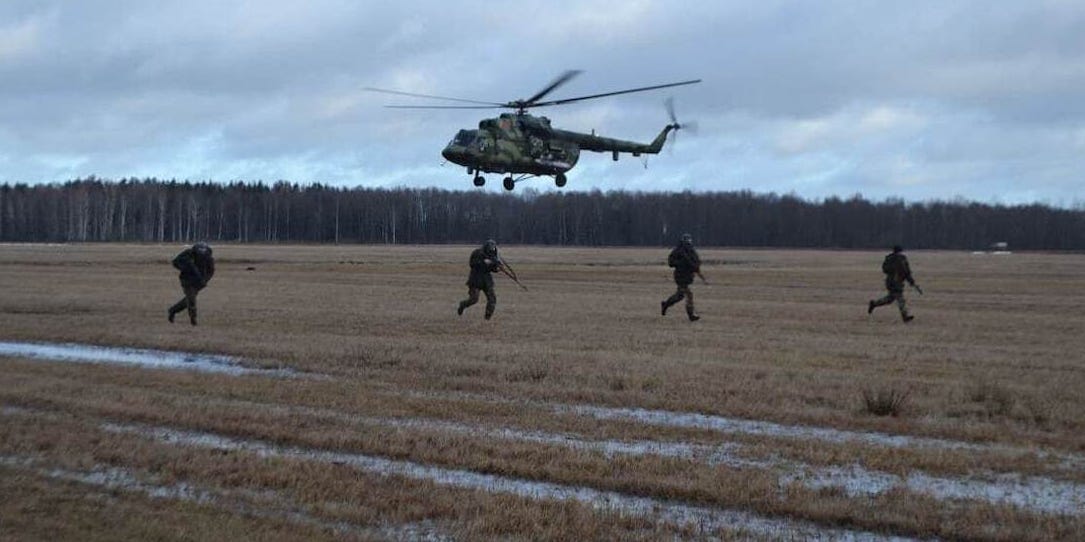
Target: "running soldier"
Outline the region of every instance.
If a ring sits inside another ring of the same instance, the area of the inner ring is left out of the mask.
[[[179,277],[184,297],[168,309],[168,321],[173,324],[176,314],[187,309],[191,325],[197,326],[197,313],[196,298],[199,291],[207,286],[215,271],[211,247],[203,242],[198,242],[190,248],[184,250],[173,259],[172,265],[181,272]]]
[[[501,262],[498,256],[496,241],[490,239],[471,253],[469,261],[470,273],[466,284],[468,288],[468,298],[460,302],[457,311],[457,315],[462,315],[465,309],[479,302],[479,292],[482,291],[485,295],[487,300],[484,317],[488,320],[492,317],[496,306],[496,296],[494,290],[494,282],[491,273],[500,270]]]
[[[899,245],[893,246],[893,252],[887,255],[883,261],[882,270],[886,275],[885,284],[888,294],[879,300],[870,300],[868,304],[868,314],[872,313],[876,307],[890,304],[896,301],[902,318],[904,322],[909,322],[915,318],[908,313],[903,295],[904,283],[908,283],[922,293],[912,276],[908,260],[903,253],[903,248]]]
[[[700,272],[701,261],[697,252],[693,247],[692,236],[687,233],[682,235],[679,245],[672,250],[668,257],[668,265],[674,269],[673,276],[678,290],[667,299],[661,302],[661,313],[665,316],[668,308],[682,300],[686,300],[686,312],[690,321],[696,321],[701,318],[695,314],[693,294],[689,287],[695,274],[704,279]]]

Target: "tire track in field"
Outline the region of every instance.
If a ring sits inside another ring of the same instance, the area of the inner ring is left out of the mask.
[[[965,477],[936,476],[917,470],[905,476],[865,468],[857,464],[827,467],[776,458],[752,459],[741,455],[742,445],[733,441],[713,446],[683,442],[644,440],[627,441],[586,439],[577,435],[492,427],[424,418],[392,418],[359,416],[333,410],[231,401],[234,405],[242,403],[286,415],[299,413],[365,425],[436,431],[479,438],[488,438],[564,446],[568,448],[597,452],[607,455],[652,456],[681,458],[712,465],[720,465],[740,469],[772,469],[780,471],[779,485],[796,482],[813,489],[838,488],[851,497],[880,495],[899,488],[928,495],[939,500],[967,499],[1001,505],[1013,505],[1032,511],[1052,514],[1085,515],[1085,484],[1057,480],[1045,477],[985,472]]]
[[[116,433],[135,434],[163,443],[216,450],[250,452],[262,457],[287,458],[348,466],[366,473],[384,476],[400,476],[458,488],[510,494],[535,500],[548,500],[578,502],[598,510],[612,511],[660,520],[676,525],[693,527],[705,535],[722,531],[751,533],[772,538],[863,541],[872,540],[912,540],[866,532],[824,527],[810,522],[762,516],[751,512],[695,506],[587,487],[535,481],[458,469],[453,469],[369,455],[285,446],[258,440],[237,438],[212,433],[189,431],[159,426],[107,423],[102,425],[103,429]]]
[[[368,455],[276,445],[270,442],[160,426],[106,422],[98,425],[104,430],[120,434],[135,434],[161,443],[224,451],[250,452],[262,457],[278,457],[345,465],[369,474],[401,476],[458,488],[510,494],[531,499],[577,502],[598,510],[618,512],[692,528],[703,536],[724,532],[735,534],[749,533],[774,539],[870,541],[881,540],[907,541],[911,538],[821,526],[813,522],[765,516],[751,512],[691,505],[581,486],[536,481],[435,466]],[[0,416],[59,416],[58,412],[14,406],[1,406]],[[162,488],[146,483],[141,487],[129,487],[144,492],[162,492],[177,497],[193,493],[192,486],[181,486],[190,489]],[[110,479],[96,472],[85,476],[77,474],[69,475],[87,483]],[[393,533],[403,533],[409,538],[421,532],[418,527],[391,527]],[[239,512],[278,514],[245,508]],[[261,405],[248,401],[223,401],[238,404]],[[205,492],[195,498],[210,499],[215,496]],[[113,476],[125,481],[126,475]],[[291,407],[277,406],[284,411]],[[336,413],[340,416],[352,416],[344,413]]]
[[[1085,468],[1085,455],[998,443],[981,443],[949,439],[802,425],[796,425],[715,415],[633,407],[614,407],[584,404],[568,404],[530,400],[509,399],[466,392],[407,391],[401,394],[422,398],[454,400],[468,400],[496,404],[529,406],[561,414],[605,420],[627,421],[651,426],[709,430],[726,434],[787,438],[835,443],[851,443],[870,446],[905,449],[910,448],[941,450],[957,450],[1016,455],[1030,455],[1057,460],[1060,470],[1079,471]]]
[[[399,540],[452,540],[431,524],[409,524],[374,527],[363,526],[344,521],[330,521],[318,518],[306,512],[285,495],[269,490],[259,491],[211,489],[184,482],[168,484],[155,480],[153,476],[141,476],[128,469],[100,466],[82,470],[76,470],[51,466],[40,459],[24,456],[0,455],[0,466],[29,472],[45,478],[72,482],[113,491],[141,494],[152,499],[173,500],[213,506],[239,515],[265,519],[284,519],[291,523],[326,530],[342,535],[363,537],[379,536],[384,539]]]
[[[942,499],[973,499],[999,504],[1009,504],[1040,512],[1085,515],[1085,486],[1041,477],[1008,474],[978,473],[986,479],[939,477],[916,471],[904,477],[865,469],[857,465],[838,467],[817,467],[778,459],[752,460],[735,454],[736,443],[730,449],[685,443],[648,441],[589,441],[574,436],[509,429],[492,429],[433,420],[383,420],[372,418],[367,423],[423,428],[470,435],[559,445],[611,454],[686,457],[737,468],[772,468],[790,471],[780,476],[781,483],[798,482],[813,488],[840,488],[850,495],[876,495],[900,487]],[[639,408],[564,404],[502,399],[466,393],[451,394],[407,392],[411,395],[477,400],[495,403],[523,404],[548,409],[556,413],[590,417],[602,420],[621,420],[656,426],[707,429],[727,434],[777,437],[900,448],[922,448],[1012,453],[1030,453],[1061,459],[1063,469],[1085,468],[1085,457],[1032,450],[1028,448],[875,432],[792,425],[711,415]],[[68,362],[120,364],[163,369],[179,369],[238,375],[254,374],[273,377],[296,376],[301,374],[288,369],[257,369],[244,366],[237,357],[75,344],[0,342],[0,356]]]
[[[1085,515],[1085,485],[1038,476],[1027,476],[1015,473],[976,473],[972,476],[950,477],[933,475],[916,470],[904,476],[865,468],[857,464],[825,467],[780,458],[752,459],[741,454],[743,445],[733,442],[710,445],[670,441],[636,440],[632,441],[587,439],[578,435],[493,427],[434,419],[362,416],[329,409],[272,404],[241,400],[213,400],[217,405],[253,407],[287,417],[299,414],[369,426],[432,431],[463,436],[555,445],[573,449],[601,453],[607,456],[653,456],[686,459],[708,465],[744,469],[776,470],[780,487],[790,483],[799,483],[811,489],[835,488],[852,497],[877,495],[900,489],[924,494],[939,500],[970,500],[999,505],[1012,505],[1031,511],[1052,514]],[[4,412],[30,412],[23,409],[5,407]]]
[[[1050,452],[1025,447],[999,444],[985,444],[948,439],[786,424],[713,415],[629,407],[566,404],[506,399],[465,392],[429,392],[409,391],[384,393],[403,394],[425,398],[462,399],[501,404],[519,404],[551,410],[556,413],[590,417],[605,420],[622,420],[657,426],[706,429],[728,434],[792,438],[837,443],[855,443],[896,448],[919,448],[1026,454],[1035,454],[1060,460],[1064,470],[1085,470],[1085,455]],[[266,369],[245,366],[242,359],[230,356],[120,347],[106,347],[74,343],[0,342],[0,357],[61,362],[114,364],[169,370],[188,370],[236,375],[256,375],[272,377],[334,378],[328,375],[299,372],[289,368]]]

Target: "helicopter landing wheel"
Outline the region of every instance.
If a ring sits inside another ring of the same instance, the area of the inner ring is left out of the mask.
[[[566,177],[563,173],[555,176],[555,183],[557,187],[564,187],[568,181]]]
[[[473,182],[474,186],[479,187],[480,187],[484,186],[485,182],[485,178],[479,175],[474,177]]]
[[[506,190],[511,191],[514,189],[515,185],[514,179],[510,176],[503,179],[503,186]]]

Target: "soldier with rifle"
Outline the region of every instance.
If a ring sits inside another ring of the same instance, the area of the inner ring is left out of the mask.
[[[491,273],[498,271],[502,272],[523,289],[528,289],[521,284],[509,265],[500,258],[498,254],[496,241],[489,239],[483,245],[472,252],[469,259],[470,273],[466,284],[468,288],[468,298],[460,302],[457,309],[457,314],[462,315],[465,309],[477,303],[480,291],[484,293],[487,300],[484,317],[488,320],[492,317],[496,306],[496,296],[494,290],[494,283]]]
[[[207,286],[215,271],[211,247],[207,243],[199,242],[184,250],[173,259],[172,264],[180,273],[179,277],[184,297],[168,309],[168,322],[173,323],[176,314],[187,309],[191,325],[197,326],[197,316],[196,299],[198,292]]]
[[[895,245],[890,253],[883,259],[882,270],[886,275],[885,286],[888,291],[887,295],[877,300],[870,300],[868,304],[868,314],[872,313],[876,307],[890,304],[896,301],[903,321],[908,323],[915,318],[908,313],[903,295],[905,282],[908,283],[922,295],[922,290],[913,279],[907,257],[903,253],[903,248],[899,245]]]
[[[697,252],[693,247],[691,234],[686,233],[681,236],[679,245],[672,250],[668,257],[668,265],[674,269],[673,276],[678,290],[667,299],[661,302],[661,313],[665,316],[669,307],[684,299],[686,300],[686,312],[690,321],[696,321],[701,318],[695,314],[693,294],[689,287],[693,281],[694,274],[699,276],[703,283],[708,284],[700,270],[701,261]]]

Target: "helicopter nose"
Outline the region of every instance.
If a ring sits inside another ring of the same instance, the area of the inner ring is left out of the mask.
[[[444,158],[449,161],[455,163],[462,165],[465,154],[464,150],[461,148],[457,148],[449,144],[441,153]]]

